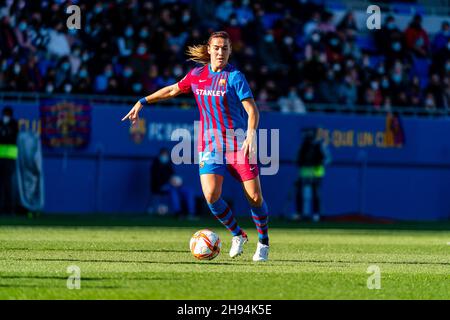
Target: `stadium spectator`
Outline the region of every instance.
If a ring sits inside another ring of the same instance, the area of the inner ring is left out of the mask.
[[[433,42],[432,48],[434,53],[438,52],[446,47],[450,39],[450,29],[449,22],[445,20],[442,24],[441,29],[435,36]]]
[[[300,216],[300,219],[311,219],[315,222],[320,221],[320,217],[322,213],[320,194],[320,189],[323,178],[325,174],[325,166],[332,160],[323,142],[319,137],[317,128],[307,128],[302,131],[303,135],[303,140],[297,155],[298,177],[296,188],[296,200],[297,212]]]
[[[160,151],[158,156],[153,162],[150,169],[151,185],[150,184],[152,203],[149,209],[150,213],[156,212],[157,213],[164,214],[169,212],[179,217],[184,217],[186,214],[189,219],[193,219],[195,216],[195,202],[193,192],[187,187],[183,185],[182,178],[176,175],[170,157],[169,149],[163,148]]]
[[[2,112],[2,117],[0,120],[0,213],[11,214],[15,213],[16,209],[15,191],[16,185],[14,179],[16,179],[15,173],[17,154],[17,147],[18,125],[13,116],[13,111],[11,107],[5,106]]]
[[[131,95],[147,87],[161,86],[185,74],[183,54],[188,46],[203,41],[198,30],[228,30],[234,44],[233,63],[240,67],[244,66],[256,96],[266,97],[267,110],[273,110],[277,100],[286,94],[284,89],[295,85],[303,93],[308,85],[313,87],[317,101],[324,101],[321,89],[325,84],[328,70],[333,70],[336,82],[343,82],[352,64],[357,67],[358,76],[350,88],[356,87],[358,97],[354,104],[366,104],[364,95],[374,77],[379,79],[383,101],[389,98],[395,105],[398,85],[393,78],[393,68],[399,60],[404,65],[400,82],[406,91],[412,84],[413,78],[418,76],[422,104],[433,73],[437,73],[442,80],[447,76],[446,65],[450,55],[449,22],[444,20],[438,33],[431,35],[422,25],[422,16],[416,15],[403,33],[399,28],[394,15],[389,14],[380,30],[364,34],[364,28],[359,29],[353,12],[349,11],[336,23],[337,14],[319,3],[308,1],[293,1],[272,3],[259,1],[182,1],[126,2],[118,0],[105,3],[98,0],[79,4],[84,15],[81,30],[68,30],[64,23],[66,17],[63,2],[52,0],[40,3],[24,2],[13,4],[9,1],[0,2],[0,50],[1,54],[0,87],[6,91],[64,92],[71,86],[71,93]],[[104,79],[104,69],[109,63],[113,67],[113,76]],[[265,82],[269,79],[278,84],[275,88],[268,88]],[[387,76],[389,80],[389,90],[383,87],[383,79]],[[446,102],[442,99],[436,99],[437,106],[442,107]],[[65,70],[67,60],[70,65],[70,73]]]
[[[356,21],[353,11],[348,11],[344,16],[337,26],[337,30],[343,33],[344,36],[348,36],[353,35],[358,31],[358,27]]]
[[[379,80],[375,79],[370,82],[370,86],[367,87],[364,96],[365,101],[364,102],[365,105],[369,105],[373,106],[375,110],[380,110],[382,105],[383,100],[382,93],[380,87]]]
[[[356,81],[355,77],[356,73],[353,71],[349,71],[346,75],[343,82],[339,87],[338,91],[339,93],[339,99],[340,103],[341,103],[348,107],[354,107],[356,104],[358,98],[358,94],[356,85]]]
[[[71,50],[70,45],[68,41],[67,36],[64,32],[64,27],[62,23],[58,23],[54,29],[50,29],[49,34],[49,41],[47,45],[47,50],[49,54],[54,55],[57,59],[69,55]]]
[[[320,81],[318,88],[318,96],[317,100],[319,103],[336,104],[339,102],[338,87],[338,82],[336,78],[335,72],[332,68],[327,71],[326,79]]]
[[[430,83],[429,84],[426,90],[427,93],[432,95],[433,97],[434,103],[436,107],[442,107],[444,104],[444,93],[441,80],[438,74],[432,74]]]
[[[304,104],[300,97],[296,88],[295,87],[291,87],[288,94],[279,98],[278,102],[281,112],[286,113],[292,112],[297,113],[306,113],[306,109]]]
[[[386,19],[383,27],[375,32],[375,41],[379,50],[386,58],[386,65],[388,69],[393,65],[395,60],[399,60],[403,61],[405,55],[404,36],[400,29],[399,29],[393,16],[389,15]]]
[[[408,27],[405,31],[405,40],[407,48],[415,55],[419,57],[427,57],[429,52],[429,40],[428,33],[423,29],[422,25],[422,17],[419,15],[415,15],[412,21]]]
[[[3,16],[0,23],[0,49],[2,53],[3,54],[7,57],[11,57],[14,52],[15,54],[17,44],[17,40],[16,35],[13,28],[12,27],[12,23],[9,16]]]
[[[447,112],[450,110],[450,78],[448,77],[447,76],[444,80],[444,87],[445,85],[444,94],[444,107]],[[450,65],[450,62],[449,63]]]

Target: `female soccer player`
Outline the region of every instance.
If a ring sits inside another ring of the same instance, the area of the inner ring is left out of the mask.
[[[233,235],[231,248],[229,254],[233,258],[242,254],[244,245],[248,240],[247,234],[240,228],[229,206],[221,197],[224,176],[226,169],[241,183],[245,194],[251,207],[251,213],[258,232],[259,239],[253,261],[267,261],[269,249],[268,226],[268,208],[262,196],[258,167],[255,161],[248,161],[256,158],[256,131],[259,120],[259,113],[250,88],[243,74],[227,62],[231,53],[231,42],[229,36],[226,32],[221,31],[210,34],[207,44],[189,47],[187,52],[191,60],[203,65],[193,69],[179,82],[161,89],[150,95],[140,99],[122,120],[129,119],[133,125],[137,122],[139,113],[143,106],[175,97],[183,93],[193,92],[200,112],[200,136],[198,140],[199,164],[200,177],[203,194],[212,213]],[[232,131],[238,129],[247,130],[245,139],[239,139]],[[248,114],[247,122],[243,110]]]

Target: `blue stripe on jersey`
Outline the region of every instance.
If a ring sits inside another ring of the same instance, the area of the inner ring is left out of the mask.
[[[225,104],[225,99],[222,100],[224,117],[226,117],[226,123],[230,122],[232,122],[228,124],[232,127],[229,129],[236,129],[234,126],[234,122],[232,114],[233,114],[232,109],[232,105],[229,98],[230,98],[231,94],[227,94],[227,105],[226,107]],[[229,150],[232,151],[237,151],[235,150],[234,149],[234,145],[235,137],[232,135],[227,135],[227,139],[229,144]],[[231,73],[227,73],[225,77],[226,82],[226,86],[227,92],[231,92],[231,88],[229,88],[230,85],[228,81]],[[229,120],[228,118],[228,113],[230,118]],[[228,106],[228,112],[227,114],[227,108]]]
[[[223,148],[220,149],[225,150],[225,145],[223,140],[222,131],[222,126],[220,122],[219,111],[220,105],[221,104],[217,105],[215,96],[211,98],[211,99],[214,112],[214,116],[216,121],[217,127],[217,135],[218,133],[220,143],[222,147]],[[218,90],[218,86],[219,76],[216,76],[213,82],[212,90]]]
[[[210,112],[210,109],[209,104],[207,100],[207,96],[205,95],[201,97],[201,100],[205,107],[208,121],[207,132],[208,130],[208,136],[210,139],[209,143],[212,144],[212,149],[213,151],[217,150],[216,147],[216,143],[214,135],[213,128],[212,116]],[[206,151],[209,151],[209,147],[208,147]]]

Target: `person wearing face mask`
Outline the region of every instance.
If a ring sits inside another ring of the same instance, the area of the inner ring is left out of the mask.
[[[298,178],[296,184],[296,204],[298,216],[295,218],[310,220],[314,222],[319,222],[321,217],[321,201],[320,192],[322,181],[325,175],[325,167],[331,160],[330,154],[324,143],[323,139],[319,139],[318,128],[306,128],[302,130],[303,140],[297,154],[296,162],[298,169]]]
[[[164,214],[170,212],[180,218],[187,214],[189,219],[194,219],[195,211],[195,203],[193,191],[185,186],[181,177],[176,175],[170,157],[169,149],[162,148],[152,164],[150,170],[151,183],[150,187],[151,191],[151,204],[149,208],[149,213],[155,213]]]
[[[427,57],[428,53],[429,45],[429,38],[427,33],[422,27],[421,22],[422,24],[422,19],[420,15],[415,15],[413,20],[405,31],[405,37],[406,47],[414,53],[418,57]]]
[[[15,184],[13,180],[15,176],[16,161],[18,153],[17,145],[18,127],[17,121],[13,117],[13,112],[12,108],[7,106],[2,110],[2,117],[0,121],[0,213],[10,214],[15,212],[15,203],[14,188]]]
[[[444,21],[441,26],[441,30],[436,34],[433,40],[433,44],[432,46],[433,50],[433,54],[438,52],[446,47],[450,39],[450,26],[448,21]]]
[[[400,59],[403,60],[404,54],[404,35],[398,27],[396,22],[394,16],[389,15],[386,19],[384,24],[380,30],[374,30],[374,35],[375,41],[377,46],[386,58],[386,66],[389,68],[396,59]]]
[[[154,161],[151,166],[151,189],[152,193],[157,194],[163,192],[163,186],[169,182],[170,178],[174,173],[173,165],[170,163],[170,159],[169,150],[165,148],[162,148],[159,153],[157,159],[156,157]]]

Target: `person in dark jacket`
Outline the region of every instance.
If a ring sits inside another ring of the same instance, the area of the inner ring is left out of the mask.
[[[151,166],[151,190],[153,198],[153,207],[149,210],[154,211],[160,214],[172,213],[179,217],[183,217],[186,213],[189,219],[194,219],[195,211],[195,198],[191,189],[183,185],[183,182],[182,178],[176,175],[170,157],[169,149],[162,148],[159,153],[158,157],[154,161]],[[167,198],[167,202],[163,200]]]
[[[173,164],[170,161],[170,155],[168,149],[162,148],[159,153],[158,157],[154,160],[151,166],[151,190],[152,194],[156,194],[160,195],[168,193],[167,192],[164,187],[166,185],[169,183],[170,179],[174,174]]]
[[[296,195],[296,199],[297,211],[302,219],[312,219],[312,221],[316,222],[320,221],[321,209],[320,189],[322,180],[325,174],[325,166],[329,161],[328,153],[322,141],[317,138],[317,128],[308,128],[303,131],[304,138],[297,157],[298,175]]]
[[[15,183],[13,179],[15,179],[16,162],[18,151],[17,147],[18,125],[17,121],[13,118],[13,111],[11,107],[7,106],[2,110],[2,117],[0,120],[0,213],[12,214],[16,212],[15,199]]]

